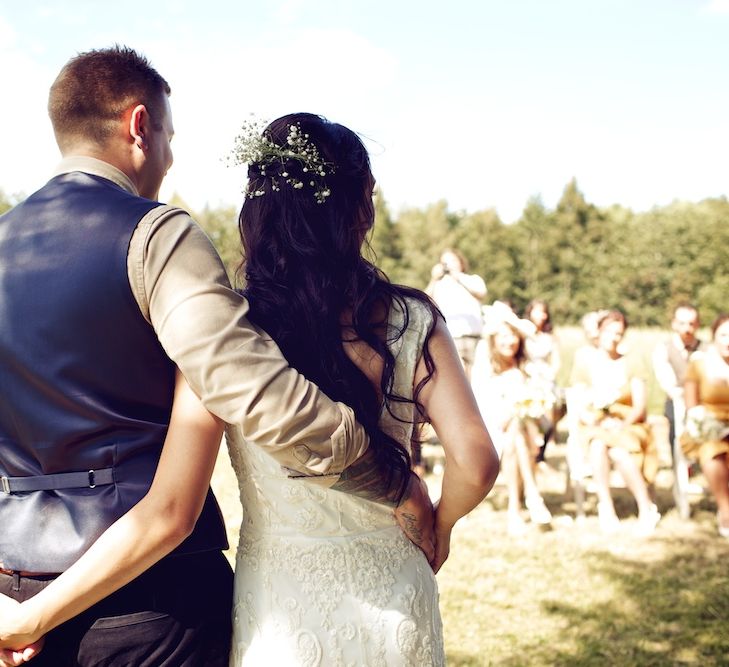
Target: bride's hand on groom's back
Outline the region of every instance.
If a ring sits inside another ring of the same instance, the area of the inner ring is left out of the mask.
[[[43,647],[44,639],[42,639],[23,649],[0,649],[0,667],[17,667],[28,662],[37,655]]]
[[[396,520],[407,537],[423,551],[430,564],[434,561],[435,555],[434,511],[425,482],[416,473],[411,473],[407,491],[404,499],[394,511]]]
[[[22,624],[20,611],[21,607],[20,603],[0,593],[0,667],[14,667],[24,664],[29,661],[39,653],[43,646],[44,638],[29,644],[21,628]]]

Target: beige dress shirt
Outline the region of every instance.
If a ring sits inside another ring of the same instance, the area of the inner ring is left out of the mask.
[[[671,400],[683,400],[683,386],[690,355],[695,351],[705,349],[705,345],[698,339],[692,348],[686,348],[677,333],[672,333],[670,338],[658,344],[654,350],[652,358],[655,375],[661,388]]]
[[[208,410],[229,424],[239,427],[247,440],[262,447],[293,475],[316,476],[329,487],[337,482],[341,472],[364,454],[368,447],[368,437],[348,406],[332,401],[313,384],[289,366],[274,342],[247,320],[248,302],[231,288],[222,263],[209,238],[185,211],[167,206],[161,206],[149,212],[140,222],[132,236],[128,253],[128,276],[130,286],[143,315],[152,325],[161,344]],[[126,175],[108,163],[89,157],[70,157],[63,160],[54,175],[79,171],[103,177],[134,194],[138,194],[134,185]],[[355,494],[359,485],[348,483],[346,490]],[[363,487],[371,486],[373,480],[362,479]]]

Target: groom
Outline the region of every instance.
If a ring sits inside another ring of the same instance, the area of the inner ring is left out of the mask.
[[[264,447],[293,475],[311,477],[340,490],[396,506],[401,488],[407,486],[399,517],[430,557],[432,529],[429,503],[416,479],[395,479],[373,461],[366,434],[345,405],[334,403],[287,365],[276,346],[246,321],[247,303],[229,287],[222,264],[205,234],[185,212],[156,202],[162,180],[172,163],[171,141],[173,133],[168,84],[141,55],[125,46],[82,53],[67,63],[50,89],[49,112],[63,160],[51,181],[0,220],[0,592],[18,601],[29,599],[74,562],[104,530],[142,498],[151,485],[169,421],[176,365],[210,411],[227,423],[240,425],[247,439]],[[146,574],[143,586],[134,583],[48,634],[44,650],[34,644],[22,654],[0,629],[0,666],[33,658],[36,665],[108,664],[123,646],[124,664],[227,665],[232,576],[220,550],[228,547],[219,510],[210,492],[191,537]],[[175,608],[153,613],[156,604],[175,595]],[[14,604],[0,596],[0,621]],[[151,664],[142,660],[154,650]]]

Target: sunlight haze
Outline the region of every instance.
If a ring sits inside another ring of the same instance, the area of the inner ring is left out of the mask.
[[[116,6],[83,0],[72,3],[0,1],[0,54],[5,92],[0,117],[5,132],[0,187],[6,194],[30,193],[46,181],[59,157],[45,109],[48,89],[62,65],[77,52],[122,43],[142,51],[172,86],[175,163],[162,189],[163,200],[177,192],[192,208],[240,203],[243,171],[223,165],[240,124],[252,113],[267,120],[292,111],[315,111],[366,136],[379,185],[392,210],[446,200],[451,210],[474,211],[494,207],[505,222],[517,220],[528,198],[539,194],[547,206],[554,206],[568,180],[575,176],[587,199],[602,207],[618,203],[640,211],[677,199],[694,200],[727,194],[726,156],[729,152],[729,93],[725,84],[729,62],[729,3],[725,0],[514,1],[388,2],[378,0],[362,3],[320,0],[255,3],[173,1]]]

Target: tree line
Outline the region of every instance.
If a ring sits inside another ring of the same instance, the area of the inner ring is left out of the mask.
[[[665,326],[675,305],[686,300],[697,305],[706,324],[720,312],[729,310],[729,202],[725,197],[708,199],[695,203],[679,202],[638,213],[619,205],[601,209],[586,200],[574,179],[567,184],[555,209],[548,209],[537,196],[528,201],[519,219],[514,224],[504,224],[493,209],[464,214],[449,211],[445,200],[421,209],[405,209],[394,218],[381,195],[376,199],[377,219],[371,242],[379,266],[387,272],[391,280],[420,287],[428,283],[431,268],[444,247],[458,248],[469,261],[471,272],[482,275],[489,289],[488,299],[510,299],[520,312],[532,298],[545,299],[550,305],[554,321],[564,324],[577,323],[586,312],[599,308],[617,307],[624,311],[632,325]]]
[[[726,268],[729,243],[729,202],[725,197],[706,199],[699,202],[677,202],[642,213],[618,205],[602,209],[588,202],[574,179],[567,184],[554,210],[546,207],[538,196],[528,201],[518,221],[506,225],[492,208],[471,213],[450,211],[444,199],[423,208],[406,208],[393,215],[381,190],[375,197],[376,222],[369,239],[368,255],[394,282],[424,288],[443,248],[457,247],[470,263],[470,272],[482,275],[489,289],[488,300],[510,299],[520,311],[534,297],[549,302],[554,320],[561,324],[577,323],[584,313],[597,308],[620,307],[633,325],[665,326],[676,303],[689,300],[699,307],[704,323],[709,323],[718,313],[729,309],[729,273]],[[192,211],[219,251],[233,280],[241,258],[236,206]],[[10,207],[19,198],[10,198],[0,191],[0,212]],[[177,195],[171,202],[190,210]]]

